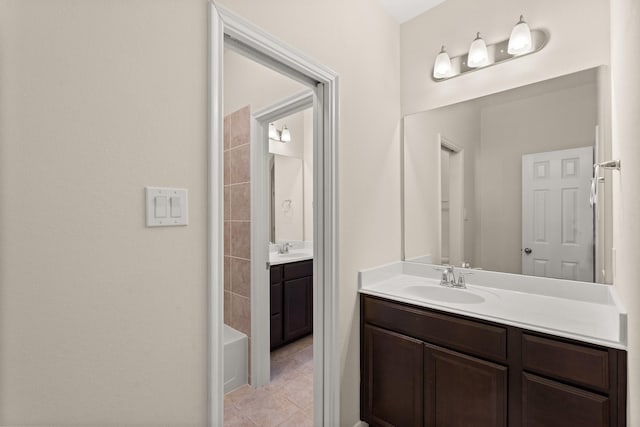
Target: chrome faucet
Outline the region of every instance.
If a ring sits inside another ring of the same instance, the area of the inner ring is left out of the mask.
[[[436,270],[442,271],[442,275],[440,285],[447,287],[466,289],[466,284],[464,276],[471,273],[458,272],[458,278],[456,279],[454,268],[452,265],[445,265],[444,268],[436,268]]]
[[[288,254],[289,252],[289,248],[293,247],[291,242],[282,242],[280,246],[279,244],[278,251],[278,253],[281,254]]]

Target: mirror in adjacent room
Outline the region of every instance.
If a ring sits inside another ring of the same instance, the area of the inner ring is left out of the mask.
[[[269,153],[269,165],[271,185],[271,216],[270,239],[272,243],[287,241],[313,241],[312,187],[313,167],[312,147],[313,139],[313,122],[312,109],[306,109],[276,121],[270,124]]]
[[[612,243],[611,171],[601,171],[596,186],[598,192],[596,205],[590,204],[594,163],[610,160],[611,154],[609,128],[610,104],[605,67],[599,67],[456,104],[405,116],[404,121],[403,162],[403,181],[404,261],[446,264],[510,273],[610,283]]]

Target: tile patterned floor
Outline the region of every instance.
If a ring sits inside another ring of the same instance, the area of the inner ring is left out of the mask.
[[[308,336],[275,351],[271,353],[271,383],[266,386],[257,389],[247,385],[225,395],[224,410],[224,427],[313,427],[313,363],[312,336]]]

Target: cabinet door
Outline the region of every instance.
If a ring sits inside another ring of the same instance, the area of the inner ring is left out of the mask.
[[[609,426],[609,417],[610,405],[609,398],[604,396],[527,373],[523,373],[523,392],[522,396],[523,406],[523,427],[600,427]]]
[[[312,332],[313,319],[312,310],[313,277],[305,277],[300,279],[285,281],[283,291],[284,296],[283,313],[284,340],[287,341],[306,335]]]
[[[415,339],[368,325],[364,325],[364,346],[362,378],[364,393],[363,418],[372,426],[380,426],[415,427],[423,425],[423,343]]]
[[[507,413],[507,367],[485,361],[459,353],[426,344],[424,353],[425,359],[426,386],[424,403],[426,414],[426,425],[434,427],[438,426],[457,427],[506,427]]]

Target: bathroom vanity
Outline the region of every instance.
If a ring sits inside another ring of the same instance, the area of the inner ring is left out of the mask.
[[[465,289],[442,288],[432,266],[398,263],[360,273],[361,347],[361,418],[373,426],[442,426],[513,427],[626,426],[626,315],[611,286],[562,281],[485,272],[474,272],[474,284]]]
[[[308,259],[300,261],[271,265],[270,270],[270,298],[271,320],[271,350],[312,333],[313,329],[313,259]]]

